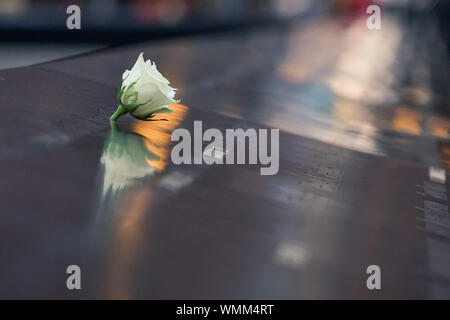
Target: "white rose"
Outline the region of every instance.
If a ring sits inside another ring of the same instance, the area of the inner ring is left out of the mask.
[[[146,138],[136,133],[121,132],[116,126],[115,122],[111,121],[111,129],[109,137],[105,144],[100,161],[104,167],[103,186],[102,196],[106,196],[110,191],[114,194],[124,188],[135,183],[139,179],[155,173],[156,169],[149,164],[149,160],[159,160],[158,156],[150,151],[146,146]]]
[[[170,113],[173,111],[166,105],[180,102],[174,99],[176,89],[169,86],[169,82],[157,69],[155,64],[149,60],[145,61],[141,52],[131,71],[127,70],[123,73],[121,85],[118,94],[118,99],[120,104],[115,113],[111,116],[110,120],[115,120],[122,115],[129,112],[136,118],[140,120],[150,121],[155,113]]]

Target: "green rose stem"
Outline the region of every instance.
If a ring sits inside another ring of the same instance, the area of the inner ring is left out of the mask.
[[[117,109],[114,114],[110,117],[110,120],[114,121],[119,117],[128,112],[122,105],[119,105]]]

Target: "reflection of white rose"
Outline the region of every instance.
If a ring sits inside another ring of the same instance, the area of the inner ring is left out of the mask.
[[[149,60],[144,61],[142,52],[131,70],[127,70],[123,73],[121,86],[118,93],[118,97],[120,104],[117,110],[111,118],[112,121],[129,111],[135,118],[142,120],[149,120],[156,113],[169,113],[173,111],[167,105],[179,102],[174,99],[175,93],[175,89],[169,86],[169,82],[157,69],[155,64]]]
[[[103,196],[111,189],[113,193],[123,188],[136,182],[136,180],[155,173],[156,169],[149,164],[147,160],[159,160],[158,156],[149,151],[145,144],[146,138],[136,133],[131,133],[121,132],[112,121],[110,135],[104,147],[100,162],[104,167]]]

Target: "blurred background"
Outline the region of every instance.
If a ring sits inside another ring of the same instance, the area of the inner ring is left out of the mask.
[[[292,85],[292,91],[286,94],[298,108],[280,107],[279,119],[271,119],[273,126],[283,127],[292,111],[297,112],[295,125],[288,127],[290,131],[347,147],[356,145],[353,149],[376,154],[385,154],[417,160],[426,165],[447,164],[447,158],[440,160],[448,134],[447,112],[449,108],[449,28],[450,2],[443,0],[86,0],[82,1],[28,0],[0,0],[0,69],[26,66],[107,48],[161,40],[177,37],[184,37],[193,43],[199,34],[210,34],[204,41],[214,43],[211,39],[235,40],[235,48],[252,48],[260,51],[254,60],[271,67],[276,76],[270,80],[284,92]],[[372,4],[378,5],[382,12],[382,30],[370,30],[365,26],[369,15],[365,10]],[[391,135],[392,131],[404,134],[440,140],[439,154],[428,149],[429,142],[419,143],[416,138],[412,144]],[[81,7],[81,30],[68,30],[65,23],[69,16],[66,10],[72,3]],[[219,48],[211,48],[218,60],[224,52]],[[182,66],[186,56],[181,52],[175,57]],[[235,55],[245,67],[250,67],[243,56]],[[373,137],[379,134],[387,137],[372,143]],[[267,78],[263,84],[253,81],[254,87],[267,85]],[[303,130],[299,133],[298,121],[302,121]],[[336,127],[345,134],[336,134]],[[255,47],[252,41],[263,44]],[[330,123],[339,122],[330,129]],[[233,95],[228,95],[227,99],[233,100]]]
[[[363,13],[370,4],[377,4],[387,9],[411,13],[428,12],[432,11],[444,20],[449,8],[448,1],[436,0],[227,0],[74,0],[70,1],[60,0],[1,0],[0,5],[0,27],[2,40],[13,41],[22,40],[33,41],[74,41],[72,40],[118,42],[131,41],[137,38],[164,37],[175,34],[183,34],[230,27],[250,26],[260,23],[296,17],[301,14],[310,15],[318,11],[332,11],[345,10],[354,14]],[[67,34],[65,24],[67,18],[66,9],[71,3],[82,7],[82,32]],[[97,38],[100,34],[103,38]]]
[[[95,0],[73,1],[49,0],[0,0],[0,68],[23,66],[90,51],[111,45],[153,39],[157,39],[208,32],[229,30],[235,28],[241,29],[293,17],[319,6],[316,2],[322,1],[274,0],[117,0]],[[69,16],[66,12],[67,6],[77,4],[82,10],[82,29],[71,32],[66,28],[66,20]]]

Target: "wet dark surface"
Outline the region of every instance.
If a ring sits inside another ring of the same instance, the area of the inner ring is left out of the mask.
[[[32,67],[0,71],[0,102],[4,111],[0,120],[0,191],[0,298],[418,298],[450,298],[450,219],[447,207],[447,183],[430,181],[429,166],[448,168],[450,153],[448,142],[448,55],[445,42],[430,16],[416,24],[397,16],[386,16],[381,31],[371,32],[366,28],[364,19],[324,16],[284,26],[253,30],[246,33],[202,36],[121,47]],[[257,165],[173,165],[170,160],[170,134],[177,126],[193,130],[193,120],[202,120],[204,128],[280,128],[280,170],[276,176],[261,176]],[[174,105],[175,113],[166,116],[168,121],[137,122],[127,115],[112,128],[107,120],[116,108],[116,91],[123,70],[130,67],[140,51],[157,63],[159,69],[177,89],[183,105]],[[373,263],[382,267],[382,290],[371,291],[366,288],[366,268]],[[82,269],[82,291],[69,291],[66,287],[66,268],[75,263]],[[119,157],[110,154],[115,147],[122,150]]]

